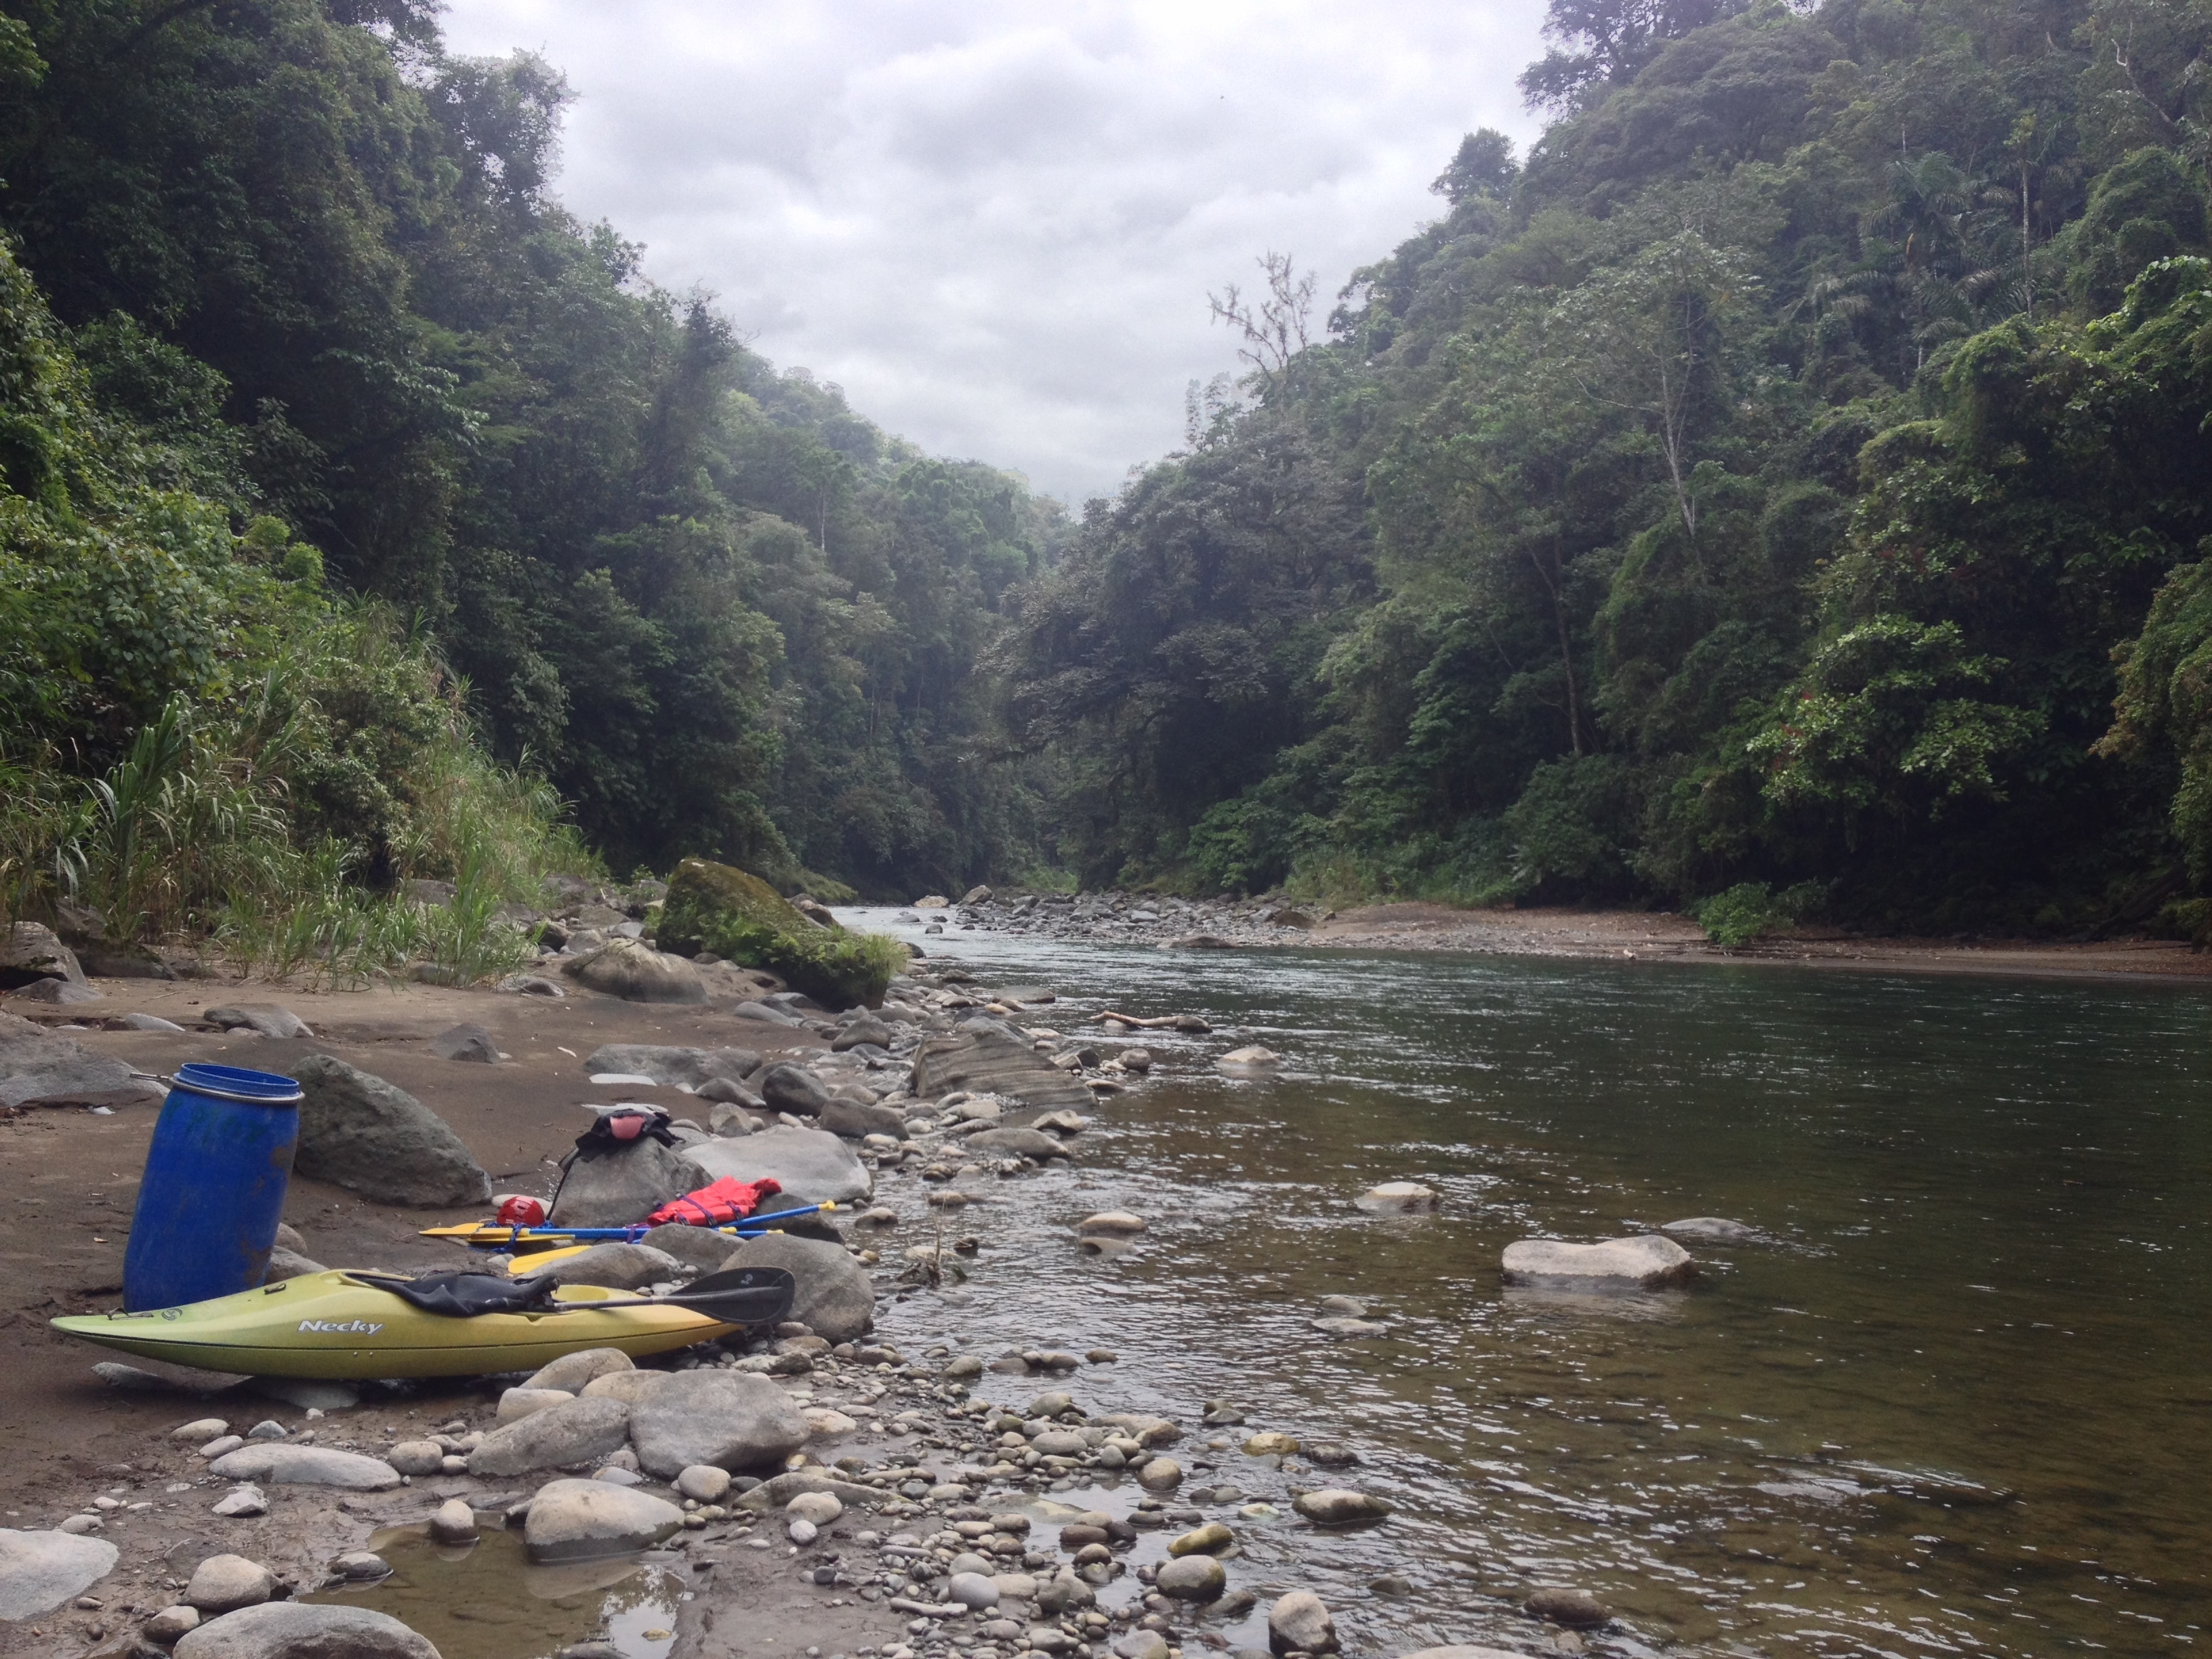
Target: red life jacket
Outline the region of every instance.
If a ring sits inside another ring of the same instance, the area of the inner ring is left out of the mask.
[[[708,1227],[724,1225],[754,1213],[763,1199],[782,1192],[780,1183],[771,1177],[745,1184],[732,1177],[724,1177],[657,1209],[646,1218],[653,1225],[674,1223]]]

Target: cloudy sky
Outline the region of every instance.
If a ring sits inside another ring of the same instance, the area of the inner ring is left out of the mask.
[[[1263,251],[1283,250],[1320,275],[1318,321],[1352,269],[1382,256],[1442,205],[1425,191],[1466,131],[1486,125],[1529,137],[1512,78],[1537,51],[1542,0],[1419,0],[1394,7],[1342,0],[842,0],[838,5],[716,0],[449,0],[449,48],[479,56],[536,49],[564,70],[580,97],[569,117],[559,191],[572,210],[647,244],[647,271],[665,286],[705,285],[763,354],[843,385],[857,410],[933,452],[1008,465],[1070,501],[1115,489],[1130,468],[1179,443],[1186,382],[1236,367],[1233,342],[1208,319],[1207,293],[1252,277]]]

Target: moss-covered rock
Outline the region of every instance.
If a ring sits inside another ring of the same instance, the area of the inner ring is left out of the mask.
[[[733,866],[695,859],[684,860],[672,878],[655,933],[660,950],[690,955],[706,950],[734,963],[776,974],[794,988],[834,1009],[859,1003],[878,1006],[892,976],[908,958],[903,947],[888,937],[827,929],[809,920],[760,878]]]

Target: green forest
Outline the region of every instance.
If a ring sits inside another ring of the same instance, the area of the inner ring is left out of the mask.
[[[311,885],[343,896],[424,877],[524,896],[546,866],[665,872],[687,853],[732,860],[830,896],[1019,866],[1041,843],[1034,764],[970,764],[989,711],[974,664],[1010,586],[1041,574],[1066,532],[1060,510],[988,465],[932,460],[853,412],[838,388],[762,361],[705,295],[665,292],[613,227],[578,223],[546,191],[568,89],[557,70],[528,54],[489,63],[446,54],[430,0],[10,0],[0,15],[0,765],[5,765],[4,902],[22,911],[74,892],[125,936],[253,921]]]
[[[580,223],[550,191],[568,89],[554,64],[448,54],[430,0],[0,0],[0,911],[94,905],[118,942],[198,929],[278,966],[392,924],[380,898],[413,878],[453,881],[474,915],[560,870],[661,873],[698,854],[833,899],[1009,883],[1698,907],[1741,932],[1815,915],[1873,928],[2212,932],[2212,14],[2203,2],[1552,0],[1548,53],[1521,82],[1550,123],[1528,154],[1486,130],[1439,160],[1437,216],[1328,302],[1287,253],[1212,300],[1249,371],[1190,391],[1185,446],[1073,516],[988,463],[932,459],[852,410],[839,388],[762,359],[708,293],[670,293],[617,227]]]
[[[1021,591],[994,658],[1012,732],[1066,765],[1060,850],[1085,879],[1498,902],[1717,904],[1739,928],[1814,915],[1878,928],[2207,929],[2212,841],[2212,275],[2205,169],[2212,134],[2212,7],[2156,0],[1832,0],[1812,9],[1687,0],[1552,0],[1549,52],[1521,86],[1553,118],[1525,158],[1493,131],[1470,134],[1434,184],[1445,210],[1312,319],[1313,282],[1281,255],[1215,311],[1247,343],[1245,380],[1194,391],[1188,445],[1085,519],[1052,574]]]

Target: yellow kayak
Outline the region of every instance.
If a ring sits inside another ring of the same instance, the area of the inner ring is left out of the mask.
[[[742,1328],[687,1307],[637,1305],[627,1292],[580,1285],[559,1286],[549,1310],[482,1313],[459,1317],[424,1311],[373,1282],[342,1271],[325,1271],[178,1308],[54,1318],[53,1328],[124,1352],[190,1366],[246,1375],[338,1379],[478,1375],[536,1369],[563,1354],[586,1348],[615,1347],[635,1357],[678,1349]],[[627,1305],[594,1312],[592,1304],[610,1299]]]

